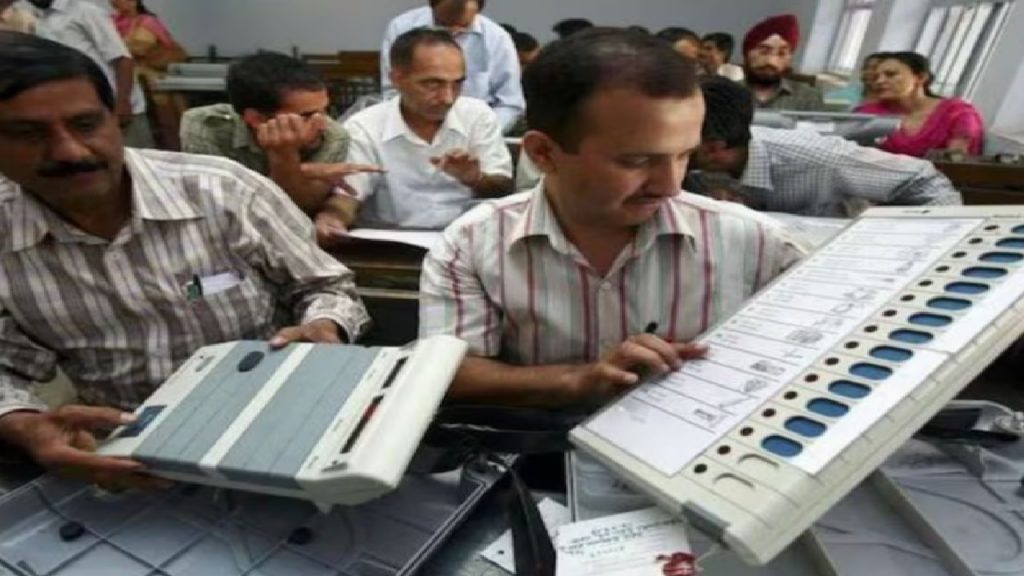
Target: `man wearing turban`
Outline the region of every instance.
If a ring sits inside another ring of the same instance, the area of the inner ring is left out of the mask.
[[[799,44],[800,36],[799,22],[793,14],[786,14],[771,17],[759,23],[748,31],[743,41],[744,69],[747,84],[754,93],[758,107],[778,110],[821,111],[825,109],[822,93],[817,89],[807,84],[790,80],[785,76],[791,71],[792,57]]]

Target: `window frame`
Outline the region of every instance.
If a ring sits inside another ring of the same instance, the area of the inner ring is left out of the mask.
[[[1014,0],[933,0],[925,16],[914,44],[915,51],[929,58],[934,76],[933,91],[941,97],[970,97],[976,89],[983,70],[993,52],[998,39],[1005,30],[1007,18],[1014,7]],[[981,9],[985,4],[992,7],[987,12]],[[979,15],[983,12],[982,21],[978,21]]]
[[[833,37],[832,47],[829,52],[827,67],[828,72],[843,77],[853,77],[858,69],[858,61],[874,12],[878,5],[878,0],[843,0],[843,5],[836,30]],[[858,15],[866,12],[867,15],[859,38],[854,39],[850,37],[851,29]],[[852,53],[852,64],[848,67],[844,66],[844,56],[848,57]]]

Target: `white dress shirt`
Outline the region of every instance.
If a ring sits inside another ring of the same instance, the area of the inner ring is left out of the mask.
[[[512,177],[512,159],[502,137],[495,112],[481,101],[461,96],[451,108],[443,125],[429,144],[410,129],[401,114],[399,96],[355,114],[343,125],[351,138],[347,162],[382,166],[387,172],[383,174],[360,174],[347,179],[362,204],[356,225],[366,227],[442,229],[468,209],[475,197],[472,190],[432,165],[429,159],[457,149],[469,151],[479,158],[482,172],[487,175]]]
[[[724,63],[717,69],[717,75],[724,77],[736,82],[741,82],[745,80],[745,74],[743,68],[737,65],[729,63]]]
[[[36,33],[41,37],[66,45],[85,54],[94,60],[102,68],[116,93],[117,87],[112,62],[120,58],[131,58],[131,55],[116,28],[110,15],[98,6],[86,0],[54,0],[50,8],[37,11]],[[132,109],[133,114],[143,114],[146,110],[145,101],[138,82],[134,80],[131,97]]]
[[[469,30],[455,37],[463,50],[466,61],[466,78],[462,95],[486,101],[497,113],[503,131],[508,131],[525,112],[525,101],[522,90],[520,65],[514,43],[507,31],[486,16],[478,15]],[[397,36],[416,28],[436,26],[431,8],[426,6],[405,12],[393,19],[387,27],[381,51],[381,79],[385,98],[391,98],[397,94],[390,82],[390,49]]]

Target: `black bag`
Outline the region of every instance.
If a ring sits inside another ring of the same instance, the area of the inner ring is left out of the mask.
[[[501,454],[534,455],[564,453],[571,448],[568,438],[568,432],[586,418],[587,414],[524,408],[492,406],[453,405],[440,408],[424,438],[423,445],[440,449],[435,469],[454,468],[481,454]],[[513,465],[509,471],[508,485],[503,492],[513,540],[517,576],[555,576],[556,552],[532,495]]]

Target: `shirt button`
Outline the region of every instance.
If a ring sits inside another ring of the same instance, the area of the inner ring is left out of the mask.
[[[605,292],[609,291],[613,289],[613,285],[609,282],[603,282],[600,287],[600,291],[601,290]]]

